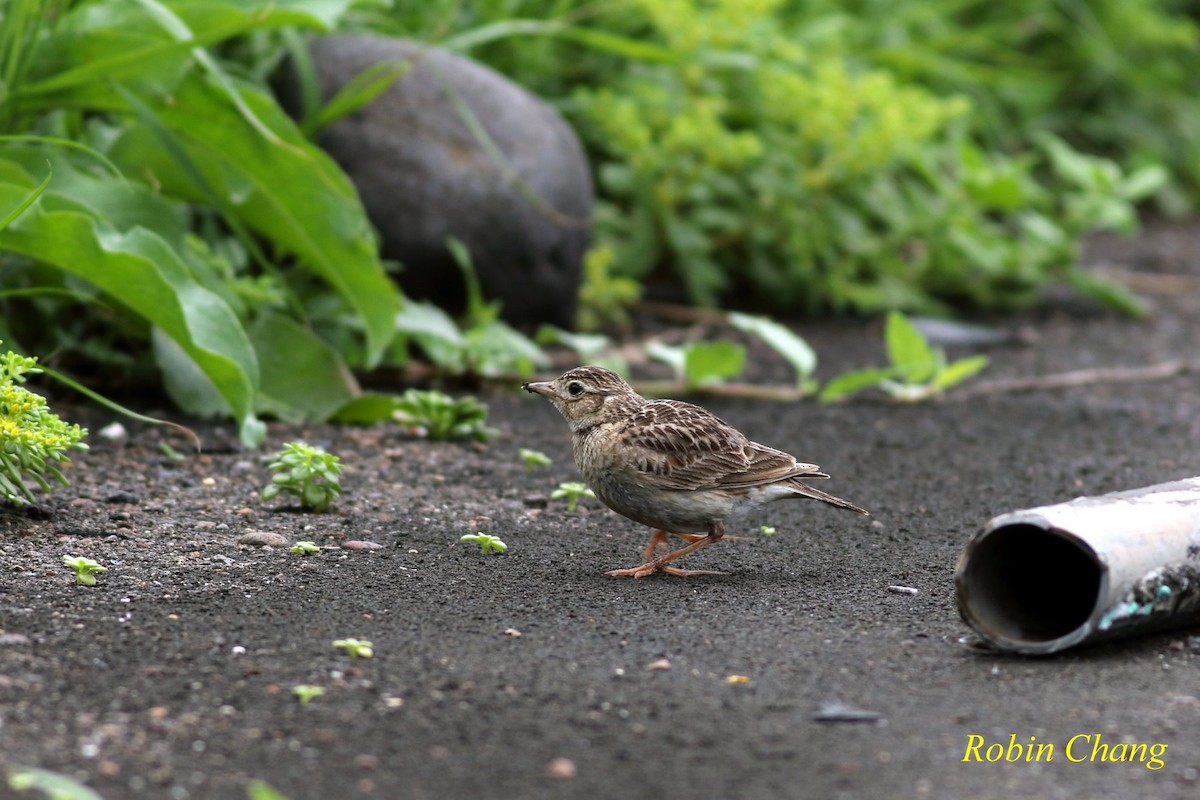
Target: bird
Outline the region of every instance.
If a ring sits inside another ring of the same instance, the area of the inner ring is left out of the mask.
[[[546,397],[566,420],[571,430],[574,461],[585,482],[606,506],[627,518],[654,529],[639,566],[606,572],[609,576],[642,578],[657,572],[683,576],[724,573],[707,570],[684,570],[670,564],[724,537],[726,522],[769,502],[786,498],[810,498],[866,515],[865,509],[806,484],[804,480],[829,478],[817,465],[800,462],[788,453],[752,441],[735,428],[697,405],[672,399],[646,399],[616,373],[600,366],[580,366],[567,371],[554,380],[523,383],[523,390]],[[669,547],[671,534],[688,542],[682,547],[659,554]]]

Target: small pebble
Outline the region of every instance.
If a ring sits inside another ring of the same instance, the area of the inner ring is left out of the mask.
[[[112,441],[127,437],[127,429],[119,422],[113,422],[97,430],[97,435],[101,438]]]
[[[509,628],[505,629],[504,634],[510,637],[515,638],[519,638],[523,635],[517,628]]]
[[[669,671],[672,667],[670,661],[665,657],[654,660],[646,665],[646,669],[650,671]]]
[[[376,550],[383,549],[383,545],[375,542],[364,540],[349,540],[341,544],[342,549],[355,550]]]
[[[735,674],[731,674],[725,678],[725,682],[732,684],[746,684],[750,682],[750,678],[748,676]]]
[[[377,756],[370,754],[360,754],[355,757],[353,761],[355,768],[362,770],[372,770],[377,769],[380,765],[380,760]]]
[[[272,546],[273,547],[283,547],[289,544],[288,538],[279,533],[264,531],[251,531],[239,537],[237,541],[240,544],[258,547]]]
[[[812,715],[813,720],[825,722],[875,722],[882,718],[882,713],[858,708],[844,704],[834,702],[822,704]]]
[[[569,780],[575,778],[577,774],[577,769],[575,763],[570,759],[563,757],[556,757],[546,764],[545,771],[546,776],[552,779],[559,780]]]
[[[919,594],[919,590],[917,588],[898,585],[889,585],[887,588],[888,591],[896,594],[915,595]]]
[[[0,646],[15,646],[26,645],[30,643],[28,636],[20,633],[0,633]]]

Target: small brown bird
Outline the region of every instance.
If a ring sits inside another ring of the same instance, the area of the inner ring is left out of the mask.
[[[721,574],[706,570],[681,570],[667,564],[720,539],[725,534],[725,521],[776,499],[806,497],[865,514],[864,509],[805,484],[801,478],[829,478],[815,465],[798,462],[793,456],[751,441],[734,428],[695,404],[666,399],[649,400],[639,395],[616,373],[598,366],[580,366],[551,381],[525,383],[523,389],[547,397],[569,423],[573,436],[574,460],[582,476],[598,498],[617,513],[655,529],[638,567],[609,571],[608,575],[641,578],[658,571],[674,575]],[[671,533],[688,541],[684,547],[657,556]]]

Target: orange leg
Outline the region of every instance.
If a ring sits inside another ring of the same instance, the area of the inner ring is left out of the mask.
[[[645,563],[637,567],[610,571],[605,574],[617,577],[630,576],[636,578],[641,578],[659,571],[678,576],[686,576],[706,574],[724,574],[713,570],[685,570],[668,566],[670,562],[719,540],[724,534],[723,524],[716,522],[711,525],[708,535],[681,533],[674,534],[689,541],[685,546],[661,556],[655,557],[658,548],[667,542],[668,531],[656,528],[644,551]]]

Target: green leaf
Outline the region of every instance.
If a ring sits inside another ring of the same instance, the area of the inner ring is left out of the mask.
[[[893,311],[887,315],[885,334],[886,347],[890,362],[905,383],[920,384],[931,380],[938,368],[938,356],[918,329],[901,312]]]
[[[835,402],[860,391],[879,385],[893,374],[892,369],[868,368],[842,374],[827,382],[820,394],[820,402],[825,403]]]
[[[957,360],[949,364],[937,373],[933,381],[933,387],[939,391],[943,391],[967,379],[983,370],[988,365],[988,358],[982,355],[978,355]]]
[[[781,324],[771,319],[734,312],[729,314],[728,318],[731,325],[739,330],[756,335],[789,362],[795,370],[797,386],[803,386],[812,376],[816,369],[817,363],[816,353],[806,341]]]
[[[247,784],[246,789],[248,800],[288,800],[287,796],[264,781],[256,779],[251,781]]]
[[[305,122],[305,133],[311,136],[330,124],[368,104],[385,91],[399,78],[409,71],[415,63],[415,59],[398,62],[385,62],[374,64],[355,76],[337,91],[335,95],[317,111],[311,120]]]
[[[247,122],[221,89],[198,76],[191,76],[180,85],[171,98],[142,98],[202,172],[204,186],[172,154],[169,146],[144,127],[130,128],[113,147],[112,157],[135,174],[152,174],[165,191],[200,203],[209,200],[209,188],[218,192],[228,212],[288,252],[327,281],[362,319],[366,333],[368,366],[375,364],[394,334],[394,316],[401,296],[384,273],[377,256],[374,237],[354,187],[329,157],[307,141],[267,93],[242,82],[234,86],[247,107],[281,139],[280,145],[265,139]]]
[[[208,378],[240,422],[252,419],[259,369],[255,355],[237,317],[221,298],[196,283],[179,257],[158,235],[136,227],[124,233],[115,232],[90,216],[75,210],[45,211],[39,201],[0,234],[0,248],[43,261],[77,276],[120,299],[124,305],[156,326],[179,345]],[[0,183],[0,207],[19,202],[26,194],[25,188]]]
[[[15,767],[8,771],[8,784],[10,788],[22,792],[32,789],[41,791],[51,800],[104,800],[98,793],[66,776],[51,771],[26,767]]]
[[[742,372],[745,359],[745,348],[740,345],[726,341],[692,343],[685,347],[684,358],[684,368],[688,385],[698,386],[719,383]]]
[[[346,404],[332,415],[331,421],[347,424],[361,424],[366,425],[382,422],[392,421],[394,413],[398,406],[399,398],[393,395],[366,392]]]
[[[648,356],[669,365],[679,380],[685,380],[685,371],[686,355],[685,348],[672,346],[658,341],[651,341],[646,344],[645,349]]]
[[[251,326],[249,335],[257,354],[261,377],[257,403],[260,411],[274,414],[284,421],[296,424],[308,421],[324,421],[361,393],[357,381],[335,350],[310,329],[290,318],[277,313],[266,313]]]
[[[1147,313],[1146,305],[1139,297],[1121,285],[1078,268],[1068,272],[1065,278],[1067,284],[1077,291],[1126,314],[1135,319],[1144,319]]]
[[[45,191],[49,185],[53,175],[53,168],[48,170],[46,177],[39,185],[29,192],[29,194],[0,220],[0,231],[2,231],[14,220],[18,217],[38,199]]]

